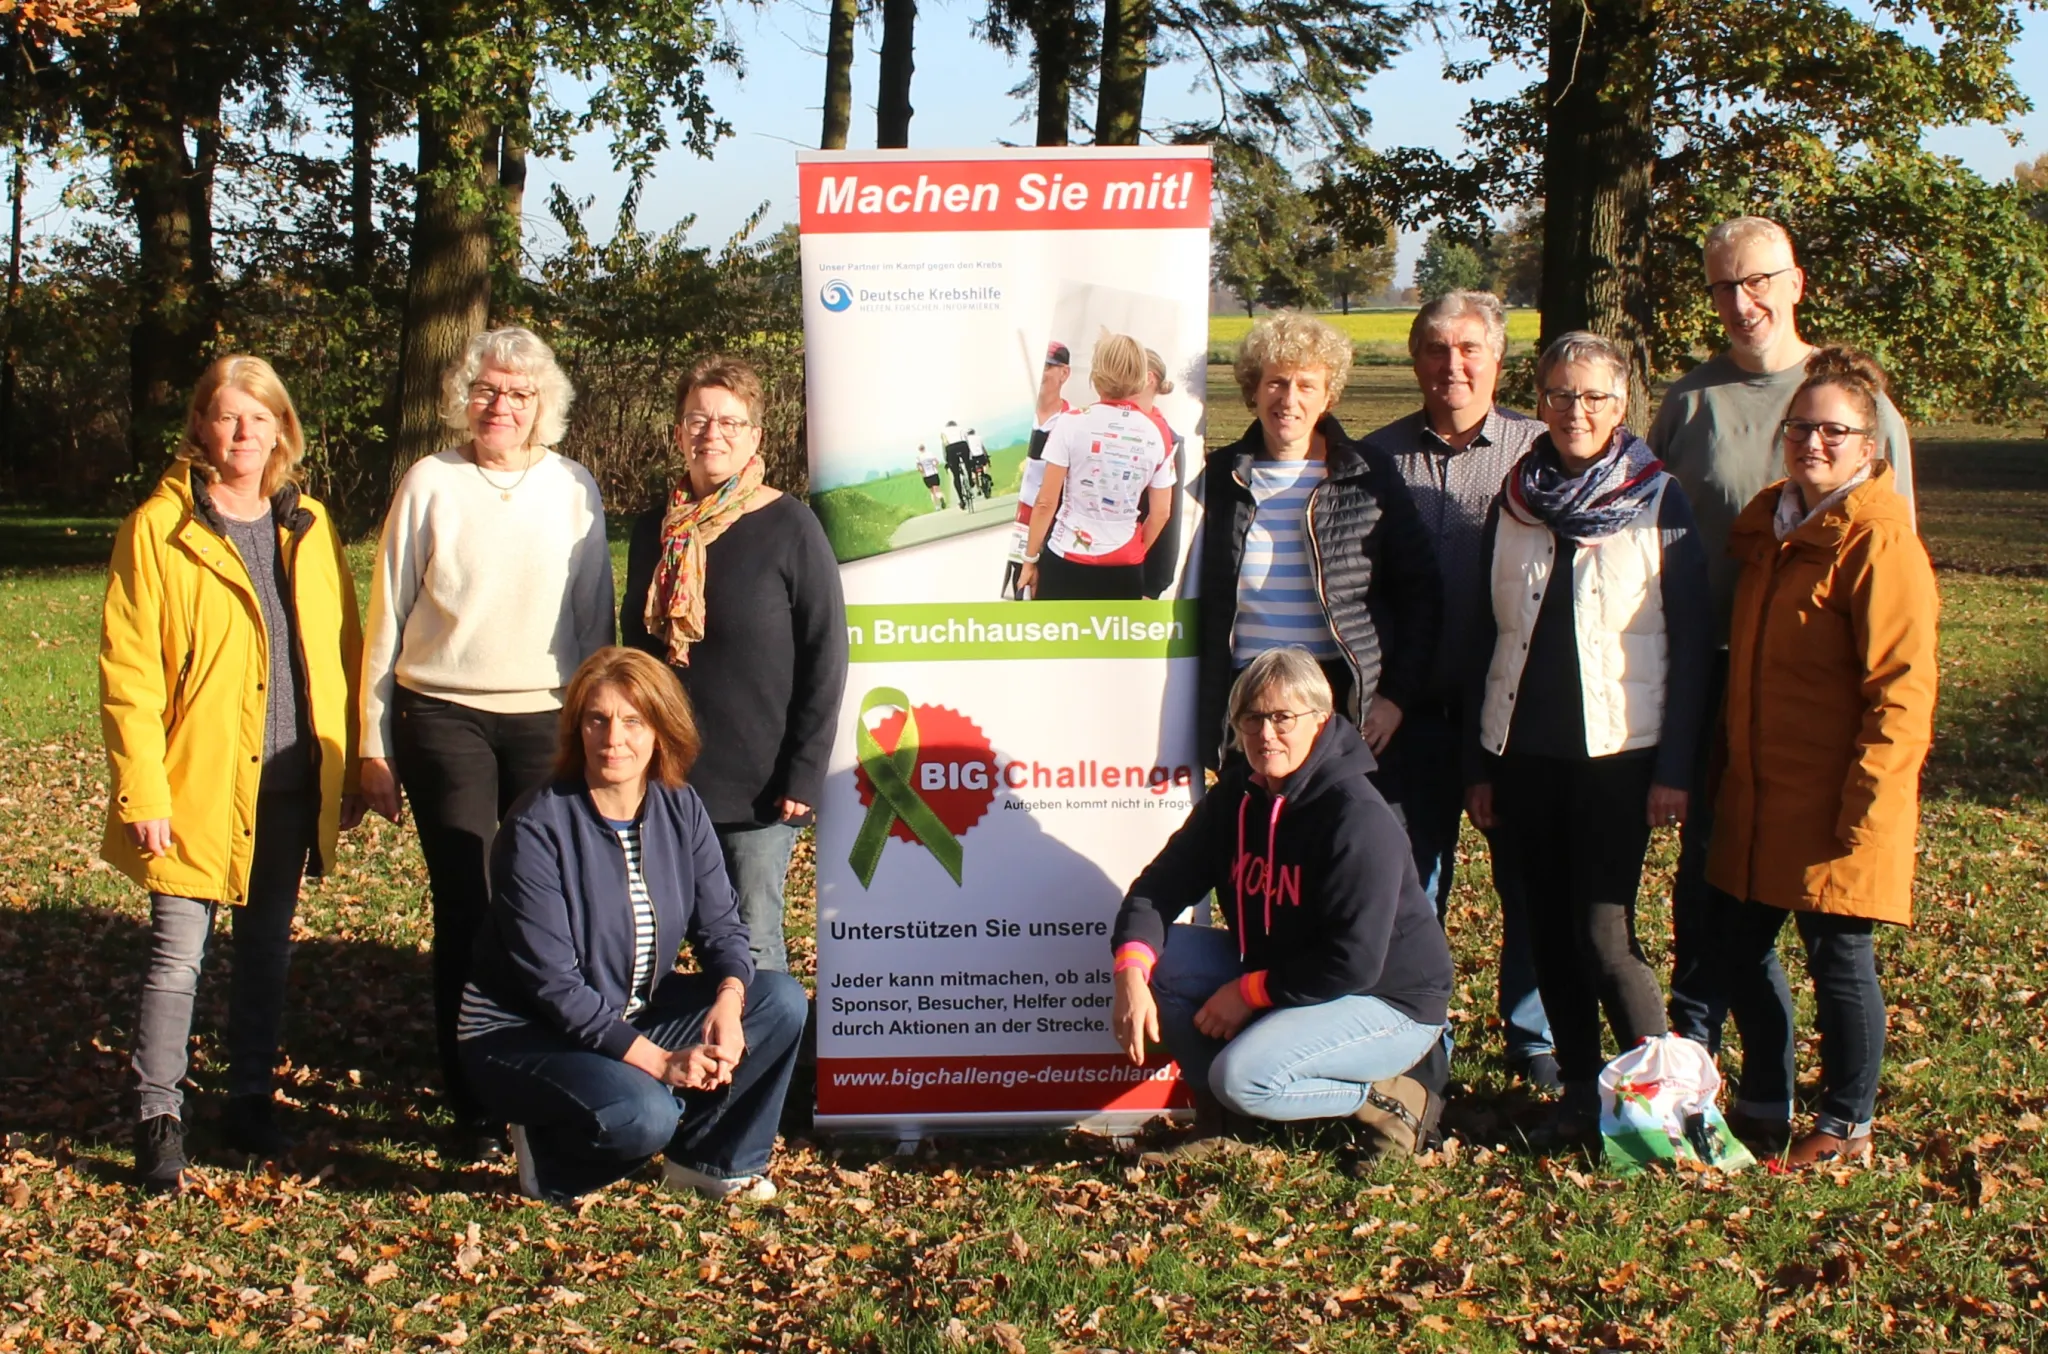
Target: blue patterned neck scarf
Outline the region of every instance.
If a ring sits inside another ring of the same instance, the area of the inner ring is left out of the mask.
[[[1624,428],[1617,429],[1607,453],[1594,465],[1576,475],[1567,474],[1548,433],[1544,433],[1508,474],[1505,497],[1507,510],[1527,524],[1547,527],[1565,539],[1582,543],[1609,537],[1633,520],[1654,497],[1664,467],[1645,442]]]

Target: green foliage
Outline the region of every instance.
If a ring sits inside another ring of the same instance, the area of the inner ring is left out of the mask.
[[[1423,301],[1434,300],[1454,290],[1476,290],[1488,283],[1487,269],[1478,252],[1471,245],[1452,238],[1440,229],[1428,236],[1416,267],[1415,284]]]
[[[1646,286],[1656,303],[1651,356],[1663,368],[1720,341],[1702,325],[1698,244],[1712,222],[1745,211],[1782,215],[1793,231],[1809,273],[1824,281],[1814,299],[1821,333],[1872,337],[1920,370],[1899,369],[1900,383],[1917,409],[1971,407],[2037,386],[2044,355],[2039,311],[2023,293],[2042,248],[2014,219],[2023,196],[1990,188],[1956,164],[1925,154],[1919,144],[1927,128],[1979,120],[2001,123],[2030,107],[2011,75],[2010,54],[2027,0],[1881,0],[1869,5],[1823,0],[1665,0],[1641,8],[1656,59],[1645,75],[1655,95],[1654,231]],[[1508,64],[1538,75],[1514,98],[1476,103],[1466,123],[1472,150],[1453,160],[1413,147],[1350,154],[1337,184],[1355,206],[1415,224],[1440,217],[1468,239],[1485,239],[1508,209],[1533,206],[1542,196],[1541,161],[1550,104],[1543,89],[1552,7],[1501,0],[1466,0],[1458,14],[1489,54],[1449,73],[1471,79]],[[1885,225],[1864,230],[1855,216]]]

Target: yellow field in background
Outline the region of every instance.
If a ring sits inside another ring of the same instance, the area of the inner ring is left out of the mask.
[[[1405,345],[1415,310],[1406,308],[1394,309],[1355,310],[1348,315],[1333,312],[1323,313],[1320,317],[1343,332],[1354,341]],[[1209,340],[1211,344],[1236,344],[1244,338],[1254,321],[1242,315],[1211,315],[1209,322]],[[1508,336],[1511,342],[1533,343],[1539,334],[1540,313],[1531,307],[1508,311]]]

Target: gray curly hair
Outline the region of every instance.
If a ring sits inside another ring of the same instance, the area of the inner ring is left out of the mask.
[[[460,360],[450,365],[443,377],[440,406],[440,420],[450,431],[467,435],[470,429],[467,414],[470,387],[486,364],[531,377],[538,392],[535,417],[527,444],[553,448],[564,438],[575,390],[546,342],[524,327],[509,327],[479,333],[470,339]]]
[[[1306,368],[1323,367],[1329,399],[1333,406],[1345,388],[1354,358],[1351,341],[1337,329],[1307,313],[1284,310],[1256,323],[1240,346],[1233,369],[1247,408],[1256,406],[1256,395],[1268,367]]]

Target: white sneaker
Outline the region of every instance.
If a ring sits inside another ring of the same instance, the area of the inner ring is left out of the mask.
[[[663,1168],[663,1184],[674,1189],[690,1189],[707,1199],[718,1201],[766,1202],[776,1197],[777,1189],[770,1179],[762,1175],[751,1175],[732,1178],[721,1178],[666,1159]]]
[[[507,1131],[517,1169],[518,1187],[521,1194],[527,1198],[538,1199],[542,1197],[536,1170],[525,1127],[519,1124],[508,1125]]]

